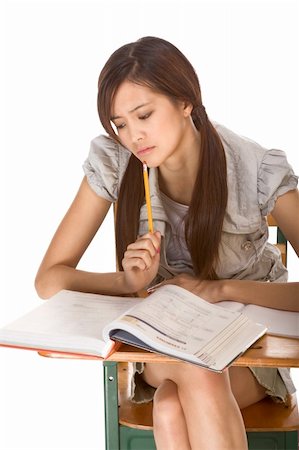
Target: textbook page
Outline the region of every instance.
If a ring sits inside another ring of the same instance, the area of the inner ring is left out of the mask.
[[[223,301],[214,304],[235,311],[239,311],[246,315],[250,319],[263,324],[267,327],[267,334],[289,337],[299,338],[299,312],[294,312],[274,309],[251,304],[245,305],[244,304],[232,301]]]
[[[171,285],[166,285],[159,288],[152,294],[121,317],[108,325],[104,330],[104,334],[113,338],[113,331],[122,330],[126,332],[126,342],[138,346],[136,339],[130,340],[128,333],[135,336],[138,340],[143,342],[143,348],[147,348],[217,370],[221,370],[229,364],[266,331],[265,327],[255,324],[240,313],[220,308],[177,286]],[[118,332],[116,340],[121,336]]]
[[[0,330],[0,344],[48,350],[55,350],[63,352],[74,352],[80,354],[89,354],[97,356],[104,356],[115,344],[111,342],[104,342],[102,334],[104,326],[134,305],[141,301],[137,298],[117,297],[63,290],[48,300],[44,300],[42,304],[19,319],[6,326]]]

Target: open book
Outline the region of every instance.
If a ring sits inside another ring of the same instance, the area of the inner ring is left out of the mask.
[[[288,337],[295,338],[299,338],[299,312],[284,311],[252,304],[244,304],[232,301],[222,301],[215,304],[233,311],[241,312],[251,319],[263,324],[267,327],[267,334]]]
[[[214,371],[221,371],[228,366],[266,332],[266,326],[257,323],[238,311],[233,311],[208,302],[180,287],[173,285],[165,285],[145,299],[109,296],[63,290],[30,312],[0,330],[0,345],[38,350],[42,350],[106,358],[115,350],[116,342],[123,342],[152,351],[190,362]]]

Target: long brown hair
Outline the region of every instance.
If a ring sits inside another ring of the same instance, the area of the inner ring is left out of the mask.
[[[200,162],[190,205],[185,223],[186,242],[191,255],[195,274],[202,279],[216,279],[215,267],[218,257],[218,252],[227,200],[227,190],[226,161],[223,146],[217,132],[209,120],[202,103],[201,92],[198,78],[194,69],[186,57],[172,44],[162,39],[154,37],[144,37],[135,42],[123,46],[114,52],[108,60],[100,74],[98,86],[98,110],[101,123],[108,134],[119,143],[119,139],[113,130],[110,119],[113,101],[118,88],[122,82],[126,80],[149,87],[155,91],[163,94],[173,100],[183,101],[193,105],[192,118],[195,126],[201,133]],[[138,232],[140,208],[144,201],[144,191],[142,179],[142,164],[135,156],[131,155],[120,189],[116,219],[116,246],[119,268],[128,244],[136,240]]]

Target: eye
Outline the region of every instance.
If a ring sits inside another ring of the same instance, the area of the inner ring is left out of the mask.
[[[149,113],[139,116],[140,121],[141,120],[145,120],[149,118],[151,116],[152,112],[149,112]]]
[[[123,129],[125,127],[125,123],[124,123],[117,125],[115,124],[116,129],[119,130]]]

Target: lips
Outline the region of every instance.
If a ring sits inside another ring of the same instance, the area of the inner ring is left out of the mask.
[[[144,147],[137,150],[137,155],[140,157],[145,155],[151,152],[154,148],[154,146],[150,147]]]

